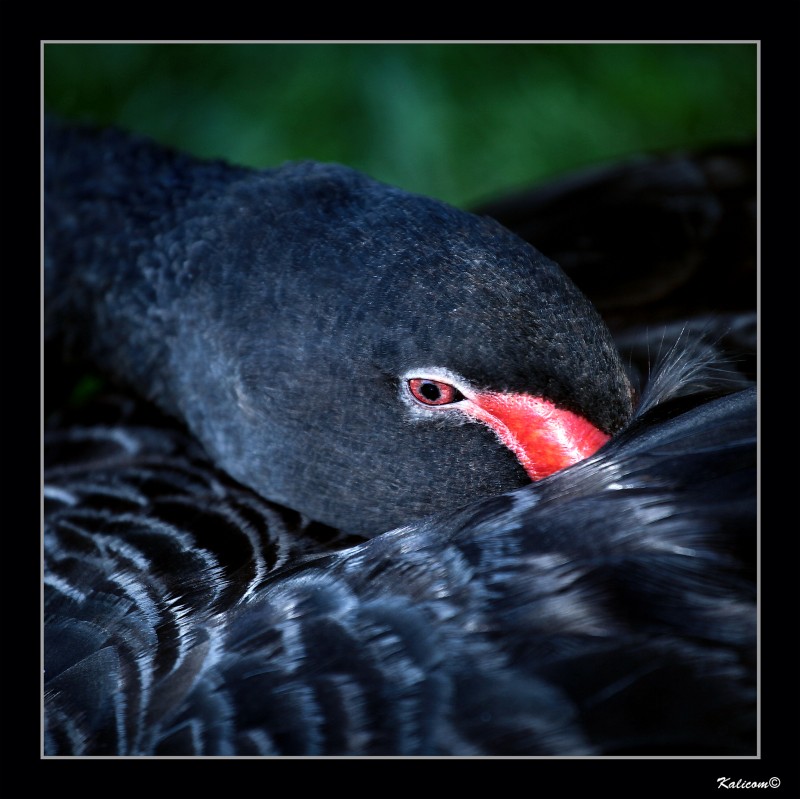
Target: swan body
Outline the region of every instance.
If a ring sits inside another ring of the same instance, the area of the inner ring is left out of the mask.
[[[45,156],[45,333],[54,358],[86,359],[132,393],[71,409],[57,401],[45,429],[44,750],[47,756],[603,756],[607,755],[744,756],[756,754],[757,467],[754,309],[731,303],[713,315],[713,280],[684,319],[666,308],[680,301],[680,288],[656,298],[650,285],[623,270],[621,298],[640,292],[660,306],[658,330],[614,305],[611,334],[586,299],[552,262],[495,222],[386,187],[344,168],[307,164],[260,172],[190,158],[120,132],[50,125]],[[580,241],[602,253],[615,230],[591,228],[591,204],[604,196],[637,205],[637,182],[628,167],[568,182],[490,212],[507,225],[533,201],[538,227],[530,240],[549,254],[564,248],[564,214],[591,229]],[[533,400],[546,402],[572,443],[590,439],[584,452],[538,478],[527,424],[513,425]],[[647,201],[667,194],[663,219],[674,217],[676,185],[698,199],[697,180],[671,181],[656,162]],[[667,272],[686,276],[688,262],[703,275],[715,264],[699,232]],[[656,347],[673,349],[648,376]],[[717,349],[734,358],[720,375]],[[702,207],[716,219],[711,186]],[[575,281],[594,291],[578,267]],[[641,393],[635,410],[631,378]]]

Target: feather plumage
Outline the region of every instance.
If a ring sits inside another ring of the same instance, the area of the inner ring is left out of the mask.
[[[186,482],[153,481],[135,512],[115,513],[115,525],[97,525],[80,469],[61,462],[51,481],[59,494],[75,498],[49,515],[46,534],[48,753],[221,755],[740,754],[753,752],[755,603],[755,391],[749,390],[659,415],[659,405],[633,423],[601,453],[537,484],[346,547],[305,535],[301,524],[289,530],[291,558],[277,554],[286,521],[266,502],[195,455],[158,453],[156,471],[186,476]],[[118,485],[141,482],[142,450],[157,438],[141,435],[138,457],[124,450],[104,459],[105,480]],[[225,510],[245,505],[267,524],[250,537],[232,527]],[[164,505],[195,509],[165,521]],[[197,473],[205,476],[204,491],[197,491]]]
[[[78,411],[60,410],[48,419],[45,444],[45,753],[49,755],[753,755],[756,748],[756,390],[748,387],[755,363],[754,308],[740,308],[736,291],[723,319],[705,294],[686,317],[671,313],[686,291],[655,297],[626,256],[613,282],[627,286],[609,312],[615,337],[643,388],[637,409],[598,453],[537,483],[485,497],[421,518],[418,507],[397,527],[364,541],[358,506],[341,505],[338,530],[268,500],[221,469],[189,431],[138,399],[97,400]],[[163,243],[192,196],[206,222],[215,215],[220,193],[249,173],[219,164],[207,165],[108,133],[126,155],[103,179],[86,175],[97,167],[94,139],[68,132],[80,154],[47,169],[69,188],[49,206],[54,233],[48,255],[53,285],[71,287],[48,295],[48,340],[76,348],[86,329],[69,323],[78,296],[97,291],[92,271],[63,283],[70,258],[120,256],[125,263],[112,294],[141,266],[157,277],[166,264],[180,262],[176,287],[218,247],[195,218],[188,227],[203,234],[184,260]],[[654,271],[675,274],[674,286],[713,287],[728,206],[748,209],[750,171],[733,168],[741,151],[648,161],[567,181],[505,206],[535,222],[534,244],[562,258],[578,279],[584,266],[612,261],[627,209],[644,206],[637,241],[690,220]],[[160,356],[144,340],[154,332],[144,329],[124,342],[103,338],[96,353],[107,364],[123,348],[117,371],[143,346],[149,352],[135,368],[146,372]],[[167,328],[156,281],[137,282],[135,293],[162,334]],[[629,307],[658,310],[650,327],[623,309],[632,290],[640,298]],[[358,203],[333,170],[329,198]],[[578,236],[571,260],[563,235],[587,223],[592,235]],[[200,198],[184,178],[198,169],[209,179]],[[598,229],[590,207],[603,197],[611,209]],[[233,397],[245,413],[256,412],[244,389]],[[149,176],[130,192],[132,164]],[[349,439],[359,448],[372,439],[361,427]],[[280,390],[263,385],[267,403],[280,402]],[[77,236],[76,228],[97,225],[97,237]],[[663,363],[648,376],[649,364],[660,349]],[[233,191],[238,202],[252,195],[252,186]],[[478,284],[462,286],[474,299]],[[219,362],[196,363],[213,372]],[[725,203],[712,196],[722,186]]]

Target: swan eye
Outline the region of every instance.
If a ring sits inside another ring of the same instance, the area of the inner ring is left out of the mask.
[[[408,379],[408,388],[413,397],[422,404],[430,406],[438,406],[450,404],[463,400],[464,396],[453,386],[447,383],[430,379],[420,378]]]

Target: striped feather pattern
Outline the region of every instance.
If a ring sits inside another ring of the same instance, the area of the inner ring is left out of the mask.
[[[597,455],[542,482],[363,541],[265,501],[216,468],[186,432],[133,399],[93,402],[85,411],[53,414],[45,434],[45,755],[268,756],[301,755],[606,755],[749,756],[757,754],[756,391],[737,391],[756,375],[755,254],[756,164],[752,147],[736,147],[696,154],[668,154],[581,174],[481,208],[560,262],[602,311],[629,368],[644,389],[635,419]],[[64,368],[59,355],[48,375],[50,391]],[[671,349],[663,368],[648,376],[653,358]]]
[[[755,392],[750,390],[698,405],[696,399],[656,403],[598,455],[538,484],[361,543],[345,542],[264,501],[218,472],[180,431],[128,425],[56,428],[47,439],[58,451],[57,465],[49,471],[46,535],[46,752],[50,754],[195,755],[412,755],[738,754],[754,752],[755,676]]]

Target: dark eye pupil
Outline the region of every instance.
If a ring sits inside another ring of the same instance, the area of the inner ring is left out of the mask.
[[[439,406],[448,405],[465,399],[456,388],[448,383],[426,378],[413,378],[408,381],[408,388],[414,398],[422,404]]]
[[[441,392],[438,386],[432,382],[421,383],[418,391],[427,399],[431,401],[437,401],[441,396]]]

